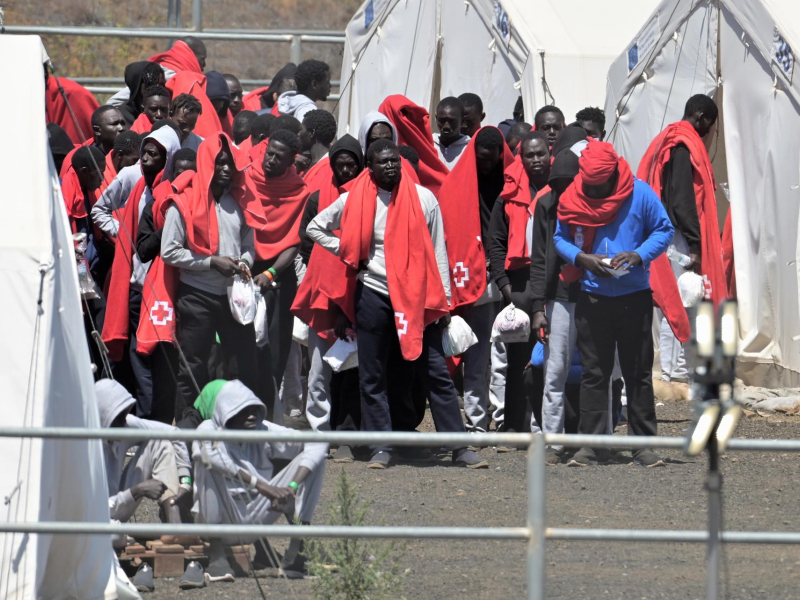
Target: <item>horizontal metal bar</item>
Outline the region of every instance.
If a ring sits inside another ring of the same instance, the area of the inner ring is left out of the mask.
[[[796,452],[800,451],[800,440],[792,440],[782,439],[776,440],[754,439],[731,439],[727,446],[726,450],[759,451],[782,452]]]
[[[261,33],[243,32],[237,33],[201,31],[196,32],[190,29],[140,28],[84,27],[28,26],[5,26],[5,32],[13,34],[57,35],[103,37],[171,39],[180,38],[191,35],[204,40],[274,42],[291,42],[294,36],[290,34]]]
[[[345,35],[338,36],[334,36],[314,34],[301,34],[300,37],[303,42],[318,43],[340,43],[344,44],[346,41]]]
[[[682,449],[686,442],[685,438],[681,437],[624,436],[604,435],[560,434],[546,434],[545,438],[548,445],[578,448],[586,447],[591,448],[624,449],[656,448],[677,449]]]
[[[176,535],[195,535],[208,538],[241,536],[249,538],[266,536],[287,537],[291,536],[337,538],[401,538],[456,539],[528,540],[528,529],[524,527],[510,528],[477,527],[353,526],[328,526],[258,525],[254,524],[228,525],[137,523],[60,522],[33,522],[11,523],[0,522],[0,532],[11,533],[111,535],[124,534],[134,537],[159,536],[167,534]]]
[[[345,31],[339,31],[317,30],[293,29],[273,29],[269,30],[255,29],[240,29],[234,28],[230,29],[222,28],[204,28],[202,32],[221,33],[258,33],[279,34],[298,35],[302,36],[321,37],[328,39],[337,39],[344,43],[345,35]]]
[[[545,533],[546,539],[566,541],[595,541],[612,542],[616,541],[635,542],[703,543],[707,543],[709,535],[706,530],[659,530],[625,529],[584,529],[562,528],[546,528]],[[766,532],[744,531],[729,531],[719,534],[723,543],[764,544],[800,544],[800,532]]]

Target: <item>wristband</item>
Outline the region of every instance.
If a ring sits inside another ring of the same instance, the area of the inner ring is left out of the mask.
[[[276,270],[272,267],[271,267],[267,269],[268,274],[269,273],[271,273],[272,277],[272,281],[276,281],[278,275]]]
[[[179,478],[179,483],[182,484],[186,484],[191,485],[192,483],[192,478],[189,476],[183,476]]]
[[[269,270],[265,271],[262,273],[269,279],[270,283],[273,283],[275,280],[275,278],[271,271]]]
[[[287,487],[292,489],[296,492],[298,491],[299,485],[299,484],[294,481],[291,481],[287,486]]]
[[[258,481],[256,477],[251,474],[250,476],[250,480],[246,485],[246,487],[248,491],[252,491],[256,489]]]

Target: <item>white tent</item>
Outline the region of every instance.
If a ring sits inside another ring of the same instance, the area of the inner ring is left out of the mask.
[[[343,88],[339,111],[339,133],[357,131],[361,119],[390,94],[402,94],[431,111],[441,98],[466,92],[476,93],[483,99],[487,124],[495,124],[510,117],[517,98],[522,94],[527,122],[531,122],[536,109],[551,103],[558,105],[570,121],[583,106],[602,106],[607,68],[656,4],[655,0],[368,0],[359,9],[347,27],[341,79]]]
[[[45,120],[41,41],[37,36],[0,36],[0,81],[12,82],[27,95],[23,103],[14,95],[0,94],[0,206],[6,218],[0,219],[0,278],[3,283],[0,322],[0,411],[3,426],[39,426],[100,427],[89,356],[85,338],[72,240],[56,171],[49,152]],[[0,438],[0,497],[7,499],[0,513],[0,525],[4,522],[68,521],[109,522],[107,493],[101,441],[21,439]],[[109,536],[55,536],[0,533],[0,597],[11,600],[44,599],[50,600],[71,599],[91,600],[117,597],[112,572],[113,556]]]
[[[668,124],[681,118],[686,100],[697,92],[714,96],[721,111],[717,132],[708,143],[718,185],[718,211],[722,223],[729,205],[723,189],[729,188],[741,337],[739,373],[745,383],[771,387],[795,387],[800,385],[800,303],[798,299],[798,221],[800,205],[800,77],[793,79],[795,52],[800,49],[800,3],[795,0],[663,0],[609,71],[606,109],[608,138],[635,168],[651,140]]]

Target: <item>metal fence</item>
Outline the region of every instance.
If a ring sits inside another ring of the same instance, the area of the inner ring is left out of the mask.
[[[527,522],[524,527],[511,527],[303,526],[303,537],[390,538],[514,540],[527,541],[527,575],[529,600],[545,599],[545,556],[547,540],[575,541],[709,543],[709,530],[593,529],[547,527],[545,445],[559,445],[576,448],[637,449],[641,448],[680,449],[686,444],[683,438],[533,434],[384,433],[230,431],[93,429],[71,428],[32,428],[0,427],[0,437],[66,439],[105,439],[142,441],[155,439],[254,442],[323,442],[346,445],[367,445],[380,442],[396,446],[434,447],[472,445],[505,445],[528,449],[527,485],[528,489]],[[235,536],[292,536],[298,533],[296,527],[289,525],[178,525],[131,523],[126,524],[70,522],[23,522],[19,523],[0,523],[1,532],[51,534],[125,534],[135,536],[158,536],[166,534],[193,535],[208,537]],[[719,543],[800,544],[800,532],[751,532],[720,532]],[[728,445],[727,451],[800,452],[800,440],[755,440],[733,439]]]

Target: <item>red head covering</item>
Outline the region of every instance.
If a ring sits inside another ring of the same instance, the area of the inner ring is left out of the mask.
[[[424,328],[448,312],[448,306],[424,212],[414,182],[404,174],[392,194],[388,210],[384,241],[389,292],[397,323],[400,347],[404,360],[414,360],[421,355]],[[372,240],[378,189],[368,170],[364,171],[355,181],[346,202],[342,218],[340,259],[353,270],[357,269],[360,262],[368,258]]]
[[[185,71],[202,74],[202,70],[196,56],[189,46],[184,41],[178,40],[173,45],[168,51],[153,56],[148,59],[151,62],[156,62],[162,66],[178,73]]]
[[[489,240],[482,240],[478,178],[475,155],[475,142],[480,132],[472,138],[462,154],[458,162],[445,180],[439,192],[439,200],[445,233],[451,277],[451,305],[453,309],[473,303],[481,297],[485,290],[486,282],[486,249]],[[514,158],[507,146],[503,142],[501,158],[504,169],[508,168],[513,162]]]
[[[213,105],[206,94],[206,87],[207,81],[205,76],[199,73],[183,71],[178,73],[166,82],[166,88],[172,92],[172,99],[183,93],[192,95],[201,103],[202,112],[198,117],[194,132],[199,136],[205,139],[213,136],[222,130],[222,125]]]
[[[286,249],[300,245],[299,228],[305,206],[309,193],[304,181],[290,164],[283,176],[268,178],[263,169],[263,160],[269,140],[265,140],[250,154],[254,157],[261,156],[259,161],[254,160],[246,173],[248,196],[245,208],[246,219],[266,224],[255,232],[256,255],[259,260],[273,261]]]
[[[579,173],[584,183],[591,185],[600,185],[608,181],[617,168],[620,159],[610,143],[594,141],[589,143],[586,148],[582,153],[579,162]]]
[[[387,117],[395,127],[398,138],[398,144],[412,146],[420,156],[419,171],[419,178],[422,186],[429,189],[438,197],[439,190],[449,172],[448,168],[441,162],[434,145],[430,127],[430,117],[428,111],[414,103],[403,95],[393,95],[386,98],[377,110]]]
[[[50,75],[47,79],[45,93],[46,107],[46,121],[58,124],[67,134],[74,144],[81,144],[86,141],[93,142],[93,129],[91,123],[92,114],[100,105],[93,95],[81,85],[66,78]],[[73,120],[63,96],[58,85],[59,81],[62,87],[77,120],[77,125]]]
[[[695,196],[701,231],[701,269],[706,289],[706,298],[713,300],[716,306],[728,296],[728,286],[725,275],[715,195],[716,186],[711,162],[702,139],[689,122],[679,121],[668,126],[650,145],[639,165],[638,177],[646,182],[661,196],[664,169],[669,162],[673,148],[679,144],[685,145],[690,153]],[[655,301],[664,313],[676,337],[683,342],[688,340],[691,330],[687,315],[680,299],[676,281],[668,258],[665,253],[651,263],[651,284]]]

